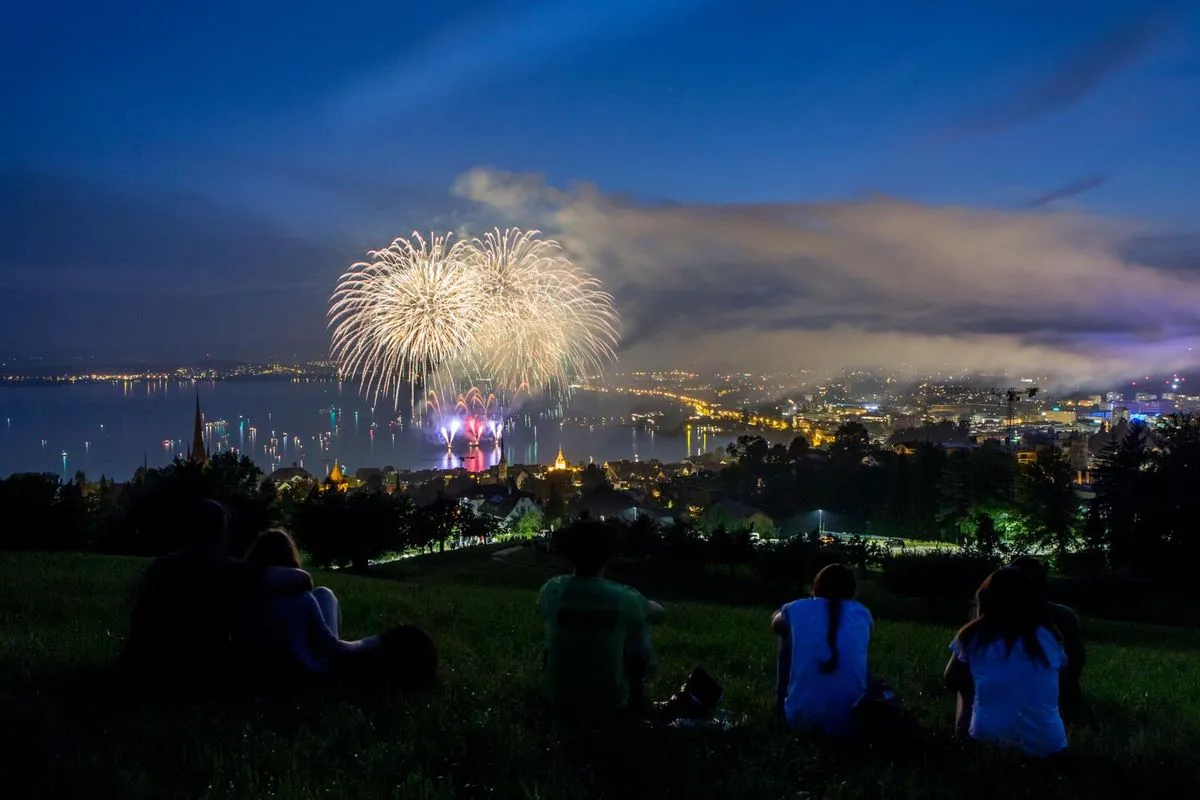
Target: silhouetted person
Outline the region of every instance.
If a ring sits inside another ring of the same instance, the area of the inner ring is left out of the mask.
[[[772,618],[772,629],[780,638],[776,695],[789,727],[796,729],[816,729],[832,735],[847,735],[855,732],[854,708],[868,688],[868,651],[873,620],[865,606],[853,599],[856,592],[856,579],[849,567],[833,563],[821,570],[814,580],[811,597],[793,601],[783,606]]]
[[[266,568],[229,557],[225,552],[229,526],[228,510],[215,501],[205,500],[181,511],[178,524],[184,549],[153,561],[139,584],[131,617],[129,634],[122,659],[125,667],[138,682],[185,688],[224,683],[234,676],[235,664],[232,640],[233,625],[250,601],[265,595],[295,595],[312,590],[311,577],[303,570]]]
[[[235,634],[239,655],[248,661],[248,669],[258,675],[281,679],[335,678],[357,683],[382,682],[405,686],[426,686],[435,682],[437,666],[436,647],[431,637],[422,629],[409,625],[399,626],[379,635],[353,641],[340,640],[341,612],[337,598],[329,587],[319,586],[310,591],[287,595],[267,595],[251,601],[244,610]],[[246,555],[246,562],[265,568],[300,568],[301,560],[291,536],[283,530],[271,529],[259,534]]]
[[[982,583],[977,594],[978,616],[961,628],[951,644],[952,656],[944,674],[947,684],[959,694],[955,733],[977,740],[1015,748],[1027,755],[1041,758],[1061,752],[1067,748],[1066,732],[1059,709],[1059,675],[1068,658],[1034,582],[1020,569],[1009,567],[995,571]]]
[[[629,587],[603,578],[604,567],[615,554],[614,536],[604,524],[582,521],[561,533],[564,548],[573,565],[573,575],[551,578],[541,589],[537,605],[545,626],[545,665],[542,683],[542,694],[561,711],[571,716],[602,717],[643,704],[645,680],[651,657],[649,625],[665,617],[663,608]]]

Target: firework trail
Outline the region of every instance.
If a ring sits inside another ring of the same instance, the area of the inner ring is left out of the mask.
[[[556,242],[540,238],[539,231],[495,230],[469,242],[432,234],[428,242],[417,234],[396,240],[386,249],[369,252],[367,261],[354,264],[341,278],[330,302],[331,352],[342,373],[357,379],[364,395],[392,394],[398,403],[399,388],[407,381],[414,396],[419,383],[427,399],[422,408],[436,418],[454,417],[441,436],[449,446],[460,429],[474,445],[488,431],[496,438],[500,427],[488,424],[491,416],[499,413],[497,399],[474,388],[459,394],[456,387],[469,386],[472,376],[486,375],[498,391],[509,394],[555,390],[566,393],[571,375],[596,373],[615,357],[618,317],[600,283],[570,262]],[[458,397],[453,411],[438,399]]]

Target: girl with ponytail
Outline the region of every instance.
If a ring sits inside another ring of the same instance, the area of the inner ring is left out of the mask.
[[[772,629],[780,637],[779,670],[777,682],[777,699],[789,725],[794,728],[815,728],[833,735],[845,735],[854,731],[853,708],[867,689],[867,653],[873,621],[869,611],[855,600],[856,581],[851,568],[834,563],[820,570],[813,583],[812,596],[786,604],[773,616]]]

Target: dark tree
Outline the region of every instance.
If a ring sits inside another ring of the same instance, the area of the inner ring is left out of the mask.
[[[831,457],[839,461],[850,462],[859,462],[870,452],[870,438],[866,427],[857,422],[850,422],[842,425],[835,431],[833,442],[829,445],[829,452]]]
[[[543,509],[544,519],[550,523],[555,523],[562,519],[566,511],[566,503],[562,492],[559,488],[557,483],[553,483],[550,487],[549,493]]]
[[[581,483],[581,490],[583,494],[587,494],[603,487],[610,486],[603,468],[591,462],[582,472],[580,477]]]
[[[1080,519],[1080,503],[1074,486],[1074,472],[1065,454],[1059,448],[1051,447],[1038,453],[1036,461],[1023,472],[1019,485],[1018,509],[1027,530],[1027,544],[1034,544],[1052,548],[1059,555],[1069,552],[1076,543]]]

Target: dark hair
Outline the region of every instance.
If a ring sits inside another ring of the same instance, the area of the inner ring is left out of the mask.
[[[562,532],[563,547],[574,568],[576,573],[587,575],[596,574],[614,557],[616,549],[615,535],[611,527],[599,522],[582,520],[573,524]]]
[[[1049,571],[1047,565],[1035,556],[1023,555],[1014,559],[1009,566],[1026,574],[1031,580],[1039,593],[1044,593]]]
[[[207,549],[222,551],[225,545],[230,523],[230,515],[228,509],[218,501],[210,499],[203,499],[193,503],[180,517],[178,529],[181,541],[185,547]]]
[[[977,593],[978,616],[960,629],[955,638],[963,649],[977,648],[1002,639],[1006,646],[1006,655],[1011,653],[1016,642],[1020,640],[1028,657],[1049,667],[1049,659],[1037,636],[1038,627],[1046,627],[1059,640],[1061,636],[1046,615],[1045,606],[1034,580],[1024,570],[1014,567],[1007,567],[995,571],[984,580]]]
[[[250,563],[266,567],[270,566],[300,568],[301,560],[295,544],[292,538],[287,532],[280,529],[269,529],[259,533],[247,552],[244,559]]]
[[[812,593],[814,597],[822,598],[827,601],[828,615],[828,625],[827,642],[832,655],[828,660],[819,662],[819,668],[822,674],[830,674],[837,669],[840,659],[840,654],[837,644],[837,637],[840,627],[844,601],[853,599],[856,589],[856,579],[851,569],[841,564],[830,564],[822,569],[816,576],[813,583]]]

